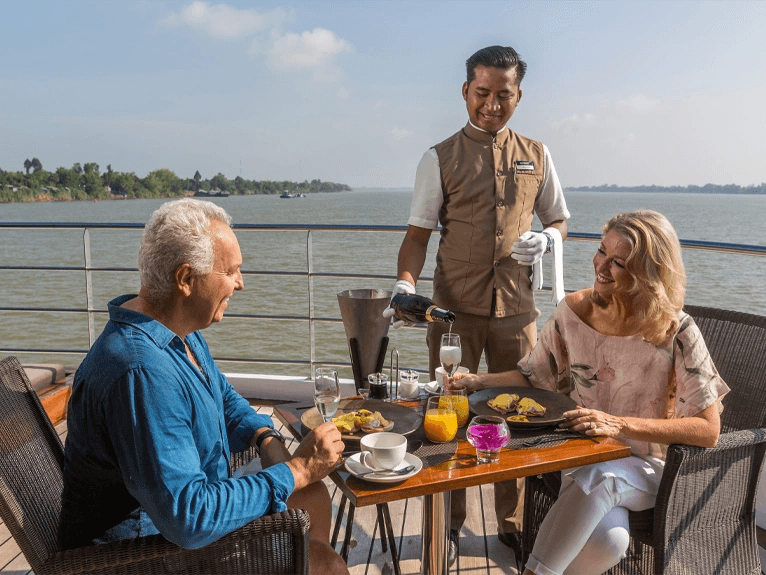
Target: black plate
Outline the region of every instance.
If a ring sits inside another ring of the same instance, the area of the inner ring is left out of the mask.
[[[380,400],[366,400],[350,399],[342,399],[334,417],[346,414],[363,408],[374,412],[378,411],[386,419],[395,423],[391,432],[407,435],[418,429],[422,421],[422,416],[414,410],[404,406]],[[317,409],[313,407],[304,412],[301,417],[301,421],[308,429],[313,429],[321,424],[323,420]],[[358,440],[367,433],[361,430],[354,433],[342,433],[343,440]]]
[[[562,414],[577,407],[576,402],[567,396],[546,390],[536,388],[518,387],[496,387],[482,390],[469,395],[469,403],[470,411],[476,415],[503,415],[488,405],[488,401],[503,393],[516,394],[521,398],[529,397],[547,409],[545,415],[540,417],[529,417],[530,422],[506,421],[510,428],[521,429],[534,429],[554,426],[563,421]],[[503,417],[508,417],[515,414],[509,413]]]

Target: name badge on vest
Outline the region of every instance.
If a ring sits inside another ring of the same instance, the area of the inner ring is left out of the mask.
[[[533,161],[525,160],[519,160],[514,162],[515,166],[515,172],[530,171],[534,171],[535,167]]]

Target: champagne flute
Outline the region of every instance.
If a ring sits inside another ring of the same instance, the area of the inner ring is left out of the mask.
[[[460,338],[458,334],[446,333],[441,337],[440,358],[441,365],[448,377],[452,377],[459,367],[462,357]]]
[[[314,402],[317,409],[325,422],[331,421],[338,408],[340,401],[340,391],[337,370],[330,368],[318,368],[315,370],[314,387]]]

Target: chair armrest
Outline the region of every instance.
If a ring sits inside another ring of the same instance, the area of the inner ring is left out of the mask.
[[[308,568],[308,540],[309,518],[306,511],[298,509],[289,509],[283,512],[264,516],[228,534],[207,546],[197,549],[185,549],[157,535],[63,551],[58,553],[45,563],[45,569],[36,573],[55,573],[63,575],[79,573],[170,573],[184,571],[193,566],[192,572],[216,572],[271,573],[280,570],[279,565],[288,565],[298,573],[306,573]]]
[[[230,455],[230,459],[229,463],[230,467],[230,472],[232,475],[242,466],[248,463],[259,456],[257,449],[253,446],[250,446],[242,452],[232,452]]]
[[[664,470],[655,506],[654,523],[654,538],[666,538],[679,537],[685,531],[703,529],[707,526],[740,521],[741,516],[753,513],[757,486],[766,449],[766,429],[755,428],[721,434],[716,447],[706,448],[675,444],[669,446]]]

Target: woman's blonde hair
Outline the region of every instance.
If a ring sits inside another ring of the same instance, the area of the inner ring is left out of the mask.
[[[678,314],[684,304],[686,278],[680,242],[672,225],[661,213],[648,210],[639,210],[614,216],[604,225],[603,236],[613,230],[629,243],[631,250],[626,260],[626,268],[632,276],[632,283],[629,287],[627,294],[631,299],[634,312],[638,318],[639,330],[645,341],[658,345],[675,332],[678,326]]]

